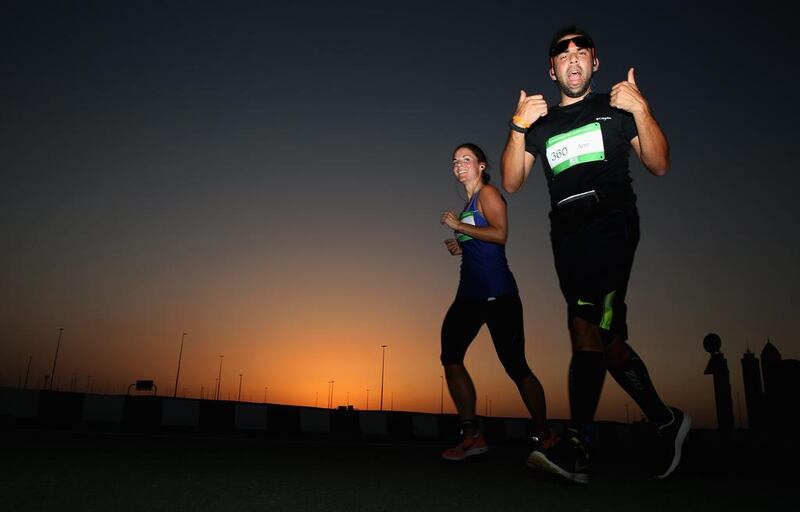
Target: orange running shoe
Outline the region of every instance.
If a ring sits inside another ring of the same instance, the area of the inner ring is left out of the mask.
[[[461,442],[454,447],[443,451],[441,455],[444,459],[452,461],[458,461],[463,460],[470,456],[486,453],[488,449],[484,436],[480,433],[475,436],[465,436]]]

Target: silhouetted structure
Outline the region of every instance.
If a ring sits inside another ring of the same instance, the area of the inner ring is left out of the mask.
[[[771,431],[778,428],[780,424],[780,397],[781,377],[780,379],[782,357],[780,353],[769,339],[762,350],[761,355],[761,365],[764,389],[764,414],[767,425]]]
[[[786,404],[787,408],[786,427],[789,432],[794,432],[800,423],[800,395],[797,394],[800,389],[800,361],[796,360],[783,360],[783,367],[784,387],[787,397]]]
[[[779,351],[769,339],[761,353],[761,367],[763,378],[765,419],[771,431],[793,431],[800,421],[800,398],[797,393],[800,388],[800,361],[791,359],[783,359]]]
[[[780,370],[782,358],[780,353],[770,340],[769,339],[761,353],[761,361],[764,384],[764,393],[769,396],[770,395],[774,396],[778,394],[780,386]]]
[[[782,366],[783,380],[784,385],[783,387],[786,397],[785,406],[786,404],[786,428],[794,431],[800,422],[800,396],[798,396],[798,390],[800,390],[800,361],[791,359],[792,360],[783,360]]]
[[[711,356],[707,365],[704,374],[713,374],[718,427],[719,430],[727,433],[733,431],[734,419],[732,401],[731,397],[730,376],[728,366],[723,354],[720,352],[721,344],[721,339],[716,333],[710,333],[705,336],[703,343],[704,348]]]
[[[157,396],[157,387],[153,380],[137,380],[134,384],[129,385],[127,394],[130,395],[132,387],[138,392],[152,392],[153,396]]]
[[[748,425],[749,429],[758,429],[762,427],[764,422],[763,413],[763,393],[759,360],[749,349],[743,356],[741,360],[745,399],[747,411]]]
[[[782,365],[782,369],[785,389],[789,392],[790,395],[796,395],[796,393],[800,388],[800,361],[796,360],[783,360]]]

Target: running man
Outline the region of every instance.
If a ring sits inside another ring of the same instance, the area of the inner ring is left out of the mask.
[[[511,194],[520,191],[536,160],[541,160],[551,199],[551,243],[560,287],[567,304],[567,318],[572,350],[568,381],[571,419],[565,434],[554,445],[532,452],[527,465],[542,468],[577,483],[588,483],[589,457],[584,443],[587,427],[594,416],[607,370],[657,428],[653,458],[655,477],[667,478],[679,464],[682,444],[691,424],[689,414],[661,402],[643,362],[628,343],[625,296],[639,234],[639,220],[628,161],[631,147],[651,175],[664,176],[670,167],[668,142],[637,86],[633,67],[625,80],[614,85],[609,93],[594,93],[591,81],[600,64],[593,40],[586,31],[572,25],[557,32],[549,47],[549,76],[560,89],[560,103],[549,108],[542,94],[530,95],[521,90],[515,114],[509,122],[510,131],[501,162],[503,188]]]

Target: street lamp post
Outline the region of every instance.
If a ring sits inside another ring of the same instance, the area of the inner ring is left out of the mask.
[[[216,396],[216,400],[219,400],[221,384],[221,376],[222,364],[224,356],[225,355],[220,355],[219,376],[218,374],[217,385]]]
[[[264,387],[264,403],[266,403],[267,399],[267,393],[268,387]]]
[[[56,364],[60,346],[60,343],[62,336],[64,328],[59,328],[59,334],[57,342],[57,346],[54,358],[53,367],[50,376],[49,385],[49,389],[52,390],[54,379],[55,381],[55,374]]]
[[[28,382],[31,364],[32,362],[32,356],[33,355],[29,356],[29,361],[27,366],[26,375],[24,383],[24,388],[22,389],[27,389]]]
[[[369,389],[366,389],[366,405],[365,410],[368,410],[369,408]]]
[[[238,396],[237,401],[241,402],[241,393],[242,381],[243,375],[241,374],[239,374],[240,379],[239,383]]]
[[[384,383],[384,373],[385,353],[385,349],[388,345],[381,345],[382,349],[382,356],[381,379],[381,385],[380,406],[380,410],[383,411],[383,405]]]
[[[173,397],[176,397],[177,393],[179,377],[181,364],[183,344],[184,344],[184,339],[187,334],[185,331],[182,335],[180,347],[178,364],[177,369],[175,387],[174,393]]]

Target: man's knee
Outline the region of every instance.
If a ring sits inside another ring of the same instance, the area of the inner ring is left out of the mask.
[[[582,318],[573,315],[569,322],[569,329],[573,351],[592,351],[601,352],[605,351],[601,330],[597,325],[593,324]]]

